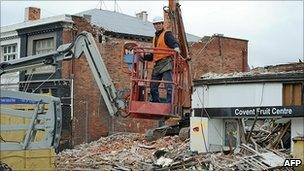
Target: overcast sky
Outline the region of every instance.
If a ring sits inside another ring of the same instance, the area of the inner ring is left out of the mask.
[[[303,51],[303,1],[208,1],[181,1],[182,14],[185,26],[186,32],[202,37],[206,35],[210,36],[216,33],[224,34],[224,36],[245,39],[249,40],[248,55],[250,67],[264,66],[284,63],[295,62],[300,59],[304,62]],[[25,7],[32,6],[41,8],[42,18],[62,14],[73,14],[90,9],[99,8],[113,11],[114,9],[119,12],[133,16],[138,12],[144,10],[148,12],[148,19],[152,20],[154,16],[162,15],[162,10],[163,6],[167,5],[167,1],[115,1],[77,1],[5,1],[1,0],[1,26],[15,24],[24,20],[24,11]]]

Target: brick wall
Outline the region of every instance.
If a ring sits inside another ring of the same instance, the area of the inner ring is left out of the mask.
[[[192,59],[191,62],[192,75],[193,79],[197,79],[202,75],[209,72],[222,73],[237,72],[248,71],[249,67],[248,68],[247,51],[248,41],[244,40],[217,36],[213,36],[205,41],[197,43],[190,44],[190,55]]]
[[[105,104],[90,69],[85,57],[83,56],[78,59],[74,59],[69,61],[63,61],[62,66],[62,78],[73,78],[74,85],[73,124],[73,140],[74,144],[78,144],[98,139],[102,136],[106,136],[111,132],[119,131],[134,132],[140,132],[144,133],[148,128],[156,127],[157,123],[158,122],[145,119],[140,119],[116,117],[111,117],[108,112]],[[127,64],[124,64],[122,57],[123,49],[125,43],[135,43],[144,46],[149,46],[152,44],[143,42],[116,38],[107,38],[106,42],[100,43],[96,40],[96,42],[107,68],[117,90],[120,91],[128,91],[130,86],[130,76],[127,72]],[[84,19],[77,17],[73,17],[75,24],[74,29],[67,29],[63,31],[63,42],[66,43],[71,42],[77,34],[84,30],[92,33],[96,36],[97,31]]]
[[[262,73],[263,72],[282,72],[299,71],[304,71],[304,63],[302,62],[293,62],[295,63],[281,64],[277,65],[273,65],[262,67],[253,68],[252,71],[257,71],[257,73],[260,69]]]
[[[78,59],[74,59],[69,61],[63,61],[62,66],[62,78],[73,78],[73,102],[73,118],[72,122],[73,136],[73,143],[78,144],[89,141],[98,139],[102,136],[108,135],[108,131],[109,127],[111,121],[109,116],[104,102],[100,95],[99,90],[90,69],[86,59],[84,56],[83,56]],[[91,32],[94,36],[96,33],[95,29],[84,19],[79,17],[74,16],[73,19],[74,23],[75,23],[73,28],[64,30],[62,35],[63,39],[63,43],[67,43],[72,41],[76,35],[85,30],[86,31]]]
[[[29,7],[25,8],[25,17],[24,15],[25,21],[32,20],[39,20],[40,18],[41,11],[40,8],[32,7]]]
[[[158,122],[154,120],[116,117],[111,117],[108,112],[105,104],[97,86],[85,57],[81,57],[77,59],[62,62],[62,78],[73,78],[74,103],[73,104],[73,140],[74,144],[78,144],[98,139],[102,136],[106,136],[111,132],[119,131],[134,132],[139,132],[144,133],[148,128],[157,127]],[[192,54],[192,74],[197,77],[204,73],[212,71],[217,72],[229,72],[245,70],[244,63],[247,68],[247,55],[242,56],[247,49],[247,41],[242,41],[234,39],[222,38],[216,38],[207,45],[205,50],[199,53],[206,43],[196,43],[192,45],[190,51]],[[123,92],[129,90],[130,84],[130,76],[127,72],[127,65],[123,63],[122,54],[125,43],[135,43],[142,46],[151,46],[150,43],[119,38],[107,37],[103,43],[96,41],[98,47],[111,77],[117,90]],[[96,38],[98,31],[88,23],[85,19],[73,16],[74,28],[63,30],[63,43],[71,42],[77,34],[84,30],[92,33]]]
[[[146,46],[150,47],[151,43],[142,42],[138,41],[122,39],[118,38],[109,38],[104,44],[98,43],[99,48],[110,75],[113,81],[117,91],[129,91],[131,86],[130,77],[127,71],[127,65],[123,61],[123,51],[125,43],[135,43],[140,46]],[[111,125],[111,131],[139,132],[144,133],[148,129],[157,126],[157,122],[152,120],[144,119],[130,118],[115,117],[113,120],[113,125]]]

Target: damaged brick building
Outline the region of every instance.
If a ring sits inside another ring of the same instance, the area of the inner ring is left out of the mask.
[[[1,46],[3,50],[5,45],[10,45],[9,41],[12,37],[2,37],[2,31],[10,32],[17,31],[12,38],[20,40],[16,43],[18,56],[23,57],[58,48],[62,44],[69,43],[82,31],[87,31],[93,34],[109,73],[119,93],[123,94],[129,90],[130,76],[128,72],[128,65],[124,60],[124,50],[129,46],[139,45],[142,46],[150,46],[154,32],[153,26],[151,22],[147,21],[147,12],[141,12],[134,17],[119,13],[105,10],[93,9],[74,15],[69,15],[55,16],[39,20],[40,16],[33,17],[28,21],[1,29]],[[158,122],[153,120],[117,117],[112,117],[109,115],[91,72],[89,66],[84,57],[67,61],[63,61],[61,65],[51,68],[46,68],[38,70],[32,73],[20,73],[19,89],[44,93],[47,92],[62,99],[64,107],[64,121],[65,139],[70,140],[73,145],[95,140],[112,132],[120,131],[135,132],[145,132],[147,129],[158,126]],[[192,71],[193,78],[198,78],[203,74],[209,72],[214,72],[223,73],[248,71],[247,56],[247,40],[226,37],[217,34],[210,37],[201,38],[187,33],[187,38],[189,43]],[[33,16],[30,8],[27,14]],[[37,16],[41,13],[35,13]],[[38,53],[39,48],[42,50]]]

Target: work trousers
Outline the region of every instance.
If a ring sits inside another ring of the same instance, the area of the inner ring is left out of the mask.
[[[167,71],[157,74],[153,74],[151,79],[157,81],[161,81],[163,79],[165,81],[172,81],[172,70],[167,70]],[[160,83],[158,82],[151,82],[150,85],[151,91],[150,91],[152,99],[152,102],[160,102],[159,95],[159,90],[158,90]],[[167,93],[166,103],[171,103],[172,97],[172,84],[166,83],[165,86]]]

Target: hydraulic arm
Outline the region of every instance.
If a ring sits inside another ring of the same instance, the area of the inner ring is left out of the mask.
[[[61,45],[56,51],[50,52],[46,54],[40,54],[26,57],[18,59],[8,63],[9,62],[1,63],[0,66],[0,75],[10,72],[14,72],[29,69],[36,68],[40,66],[51,65],[56,65],[59,61],[66,60],[73,58],[79,58],[83,53],[86,58],[89,64],[91,70],[93,74],[94,78],[103,97],[109,112],[111,116],[117,114],[119,108],[124,108],[124,103],[117,98],[117,93],[103,60],[100,54],[97,46],[93,37],[90,33],[86,32],[81,32],[72,43],[68,44]]]

